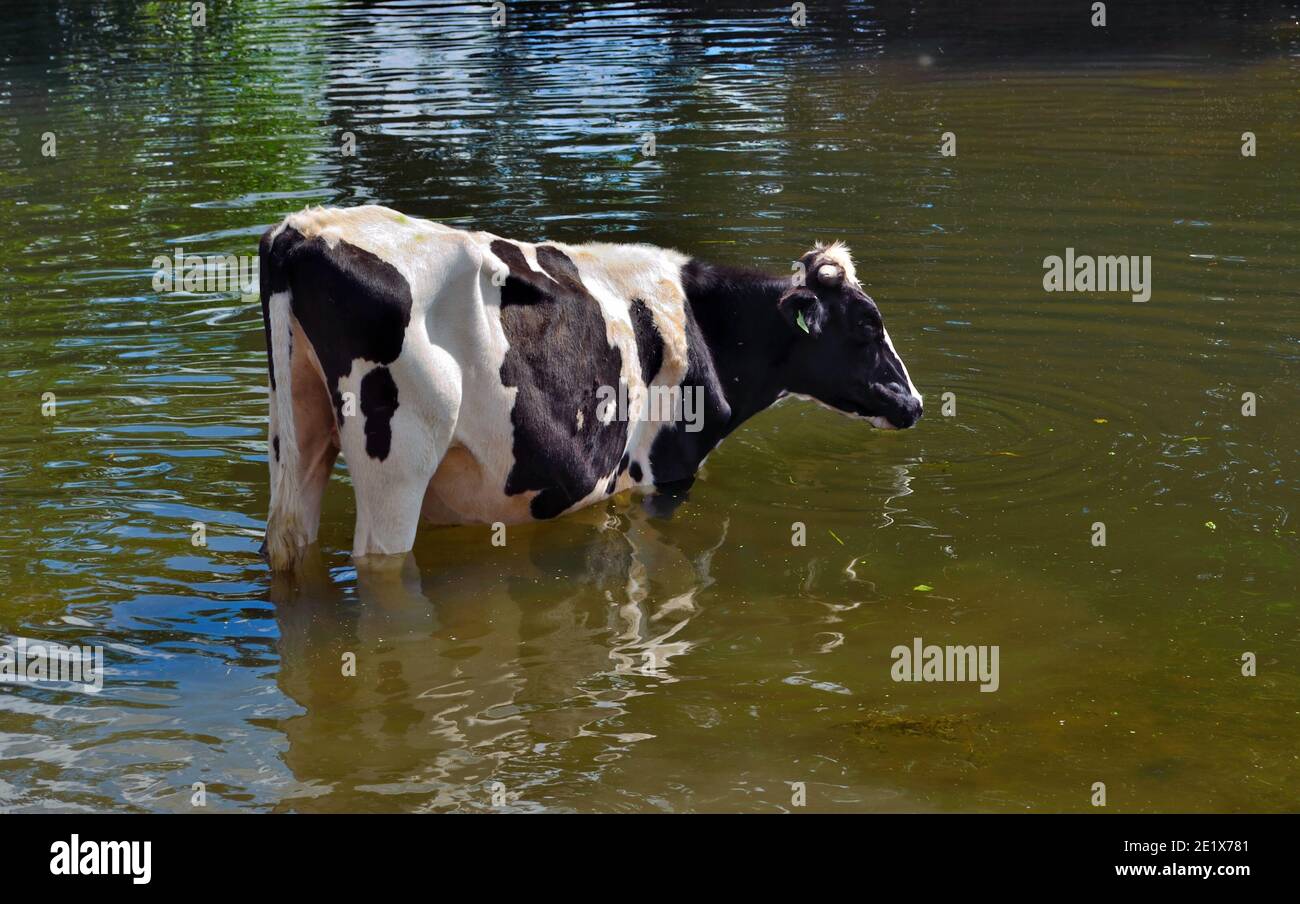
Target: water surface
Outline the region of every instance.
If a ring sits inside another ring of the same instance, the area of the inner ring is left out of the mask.
[[[99,695],[57,685],[0,687],[0,808],[189,811],[192,782],[206,782],[210,810],[489,810],[499,782],[513,810],[790,810],[792,782],[807,782],[809,810],[1089,811],[1092,782],[1106,782],[1110,810],[1294,810],[1300,769],[1300,612],[1297,608],[1297,211],[1300,30],[1278,15],[1112,23],[1108,36],[1024,9],[964,28],[946,3],[910,3],[911,14],[834,3],[801,30],[764,5],[723,4],[709,13],[647,5],[513,4],[504,30],[477,4],[222,2],[197,32],[164,4],[19,4],[0,43],[0,357],[6,379],[0,459],[0,634],[104,646],[110,671]],[[481,527],[426,529],[399,576],[358,575],[348,556],[353,505],[344,467],[330,485],[320,546],[297,582],[273,582],[257,553],[267,504],[265,360],[258,300],[236,293],[155,292],[150,282],[156,254],[252,254],[264,227],[306,204],[366,204],[526,239],[652,241],[717,261],[782,271],[816,239],[846,239],[928,406],[916,430],[886,434],[793,400],[756,417],[713,455],[688,504],[666,522],[626,497],[554,522],[512,529],[503,549]],[[1044,293],[1042,259],[1065,251],[1152,256],[1153,297]],[[1000,645],[1001,688],[890,681],[892,647],[925,642]],[[1258,677],[1241,677],[1242,652],[1258,655]],[[1258,156],[1240,155],[1245,130],[1257,133]],[[939,155],[945,131],[957,134],[957,157]],[[190,545],[194,521],[208,527],[207,547]],[[807,525],[807,547],[790,545],[794,521]],[[57,158],[40,155],[45,131],[57,135]],[[1107,524],[1107,547],[1089,543],[1095,521]],[[1257,416],[1242,415],[1242,392],[1257,394]],[[45,392],[58,397],[57,417],[40,415]],[[357,677],[340,674],[346,652],[357,655]]]

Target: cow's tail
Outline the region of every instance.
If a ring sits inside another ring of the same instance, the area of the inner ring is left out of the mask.
[[[282,271],[284,255],[273,247],[273,232],[268,232],[261,242],[259,267],[262,305],[270,374],[270,421],[268,454],[271,495],[264,547],[272,571],[288,571],[295,566],[307,542],[307,523],[301,508],[300,469],[292,390],[293,331],[290,287]]]

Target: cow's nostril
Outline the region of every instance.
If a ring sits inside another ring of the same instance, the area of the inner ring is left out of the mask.
[[[896,422],[899,428],[904,429],[910,428],[919,421],[923,413],[923,406],[921,401],[907,393],[903,393],[901,398],[894,396],[899,402]]]

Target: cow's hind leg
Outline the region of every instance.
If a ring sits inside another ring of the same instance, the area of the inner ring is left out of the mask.
[[[339,448],[333,411],[315,351],[289,310],[289,294],[278,293],[268,296],[267,330],[273,341],[274,369],[280,379],[272,383],[268,457],[271,481],[271,501],[263,550],[275,572],[291,572],[306,546],[316,542],[323,494]]]
[[[340,439],[357,500],[353,555],[359,559],[406,554],[413,548],[426,490],[450,444],[459,402],[455,387],[426,378],[406,367],[395,379],[388,369],[378,366],[354,383],[351,379],[343,382],[356,386],[357,410],[353,416],[345,417]]]
[[[294,323],[294,348],[300,352],[293,356],[292,373],[293,410],[298,448],[297,465],[301,516],[307,544],[317,541],[323,495],[340,448],[335,414],[316,354],[299,326]]]
[[[286,519],[292,526],[290,535],[278,537],[284,549],[278,566],[296,562],[304,547],[315,542],[321,519],[321,502],[338,454],[338,430],[334,423],[334,414],[316,356],[298,324],[290,325],[295,338],[291,346],[295,351],[288,368],[292,376],[287,386],[283,381],[272,393],[290,393],[289,406],[271,405],[269,438],[270,484],[277,501],[268,535]],[[292,418],[292,429],[285,429],[284,418]],[[268,545],[263,543],[263,553],[268,552]]]

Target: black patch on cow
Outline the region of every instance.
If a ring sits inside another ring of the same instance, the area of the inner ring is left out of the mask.
[[[543,245],[536,248],[536,257],[541,268],[553,279],[571,293],[591,298],[581,280],[578,269],[566,255],[554,246]]]
[[[659,372],[663,361],[664,343],[649,308],[642,299],[632,299],[629,308],[637,349],[643,382],[648,386]]]
[[[617,473],[619,476],[627,470],[630,462],[630,454],[625,451],[620,461]]]
[[[387,367],[378,367],[366,374],[360,385],[360,409],[364,419],[367,455],[381,461],[388,456],[391,446],[391,420],[398,407],[398,388]]]
[[[276,462],[280,462],[280,441],[278,435],[274,435],[272,441],[272,446],[274,454],[274,458]]]
[[[288,288],[292,291],[292,310],[319,359],[340,424],[343,402],[338,380],[350,373],[356,358],[383,365],[391,364],[400,354],[412,307],[411,289],[405,278],[391,263],[341,239],[332,248],[320,237],[307,238],[291,227],[284,228],[272,243],[263,237],[261,278],[263,298]],[[267,319],[268,343],[271,338]]]
[[[638,483],[641,481],[643,475],[643,471],[639,462],[632,462],[629,468],[629,474],[632,480]]]
[[[506,264],[512,274],[518,273],[522,274],[531,273],[526,259],[521,249],[511,242],[498,239],[490,242],[490,249],[496,256]]]
[[[604,316],[599,305],[582,283],[576,266],[558,247],[543,245],[536,249],[541,272],[530,269],[520,247],[497,238],[489,248],[510,270],[501,291],[500,321],[510,346],[499,372],[504,385],[518,388],[512,413],[514,466],[507,478],[505,492],[510,495],[537,491],[529,507],[534,518],[553,518],[589,494],[615,469],[626,445],[627,423],[617,420],[603,425],[597,417],[597,388],[618,385],[623,361],[618,347],[609,345]],[[581,427],[576,427],[578,411],[583,414]]]
[[[651,445],[649,460],[659,491],[669,485],[693,479],[700,462],[742,419],[734,411],[727,395],[746,388],[747,382],[760,382],[761,370],[756,376],[743,371],[731,375],[724,393],[722,374],[730,356],[747,362],[757,343],[746,346],[751,337],[743,333],[745,327],[762,317],[766,303],[762,296],[752,301],[747,296],[743,305],[730,305],[729,294],[718,291],[710,266],[691,261],[682,269],[681,278],[686,295],[685,326],[687,349],[687,372],[680,386],[683,398],[703,390],[704,408],[693,415],[702,419],[701,430],[694,432],[686,431],[684,423],[659,431]],[[735,295],[748,296],[751,290],[748,281],[738,279]],[[700,324],[703,315],[714,333],[711,342]],[[773,306],[780,290],[778,286],[771,300]]]

